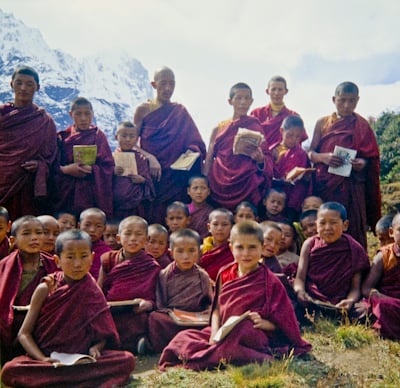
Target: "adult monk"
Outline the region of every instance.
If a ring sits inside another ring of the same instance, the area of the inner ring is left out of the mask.
[[[298,115],[296,112],[288,109],[283,101],[284,97],[288,92],[287,83],[284,77],[276,75],[269,80],[266,92],[270,98],[270,102],[265,106],[254,109],[250,114],[250,115],[258,118],[261,123],[266,141],[267,147],[271,147],[273,145],[282,141],[282,136],[280,129],[285,118],[291,115]],[[301,141],[305,141],[308,137],[306,131],[303,130]]]
[[[348,233],[352,236],[366,248],[367,244],[366,234],[367,225],[374,227],[381,215],[380,170],[379,150],[375,136],[368,122],[354,111],[359,100],[359,91],[357,85],[351,82],[343,82],[337,86],[332,100],[336,107],[336,112],[331,115],[321,118],[316,124],[308,156],[316,168],[315,177],[314,193],[325,201],[337,201],[344,205],[348,213],[349,224]],[[336,145],[355,150],[357,154],[355,159],[351,160],[352,169],[350,177],[346,177],[327,172],[329,167],[341,167],[345,162],[342,157],[334,155],[334,149]]]
[[[166,206],[174,201],[180,201],[187,202],[187,196],[186,189],[189,176],[200,173],[202,161],[205,156],[205,145],[193,120],[185,108],[180,104],[170,102],[175,86],[175,77],[173,71],[165,66],[155,72],[154,79],[151,84],[156,91],[156,99],[144,103],[137,107],[134,116],[134,123],[140,130],[140,144],[146,155],[151,154],[150,165],[152,173],[155,178],[156,197],[151,210],[148,213],[147,218],[150,223],[163,223],[165,215]],[[182,153],[200,152],[201,155],[194,166],[189,172],[172,170],[169,166],[178,159]],[[154,168],[154,156],[159,163],[160,168]]]
[[[49,211],[43,201],[48,194],[47,189],[47,180],[49,175],[50,167],[56,157],[56,129],[54,121],[46,111],[33,103],[34,94],[40,87],[38,74],[33,68],[26,66],[20,66],[13,72],[11,79],[11,87],[14,93],[14,101],[0,106],[0,204],[8,209],[11,221],[26,214],[38,215]]]

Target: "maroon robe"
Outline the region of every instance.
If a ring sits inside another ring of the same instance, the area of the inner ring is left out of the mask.
[[[145,116],[140,131],[140,143],[142,148],[146,151],[154,155],[158,160],[162,168],[162,174],[160,182],[155,182],[156,198],[153,204],[153,209],[147,216],[149,223],[164,223],[166,205],[176,200],[186,202],[187,198],[187,182],[190,175],[201,173],[201,162],[204,160],[206,151],[205,145],[197,128],[193,120],[183,105],[175,103],[167,103]],[[181,154],[188,150],[201,153],[201,157],[190,172],[178,171],[170,169],[170,165],[178,159]]]
[[[370,267],[370,263],[365,249],[355,240],[347,234],[343,234],[338,240],[331,244],[327,244],[318,236],[314,236],[310,238],[311,241],[307,272],[305,284],[306,291],[311,297],[324,302],[328,302],[335,304],[346,298],[350,290],[353,276],[357,273],[364,273],[368,271]]]
[[[262,133],[262,129],[258,119],[248,116],[243,116],[238,119],[221,123],[222,126],[216,136],[213,151],[213,159],[208,176],[210,184],[211,194],[211,198],[219,205],[233,211],[240,202],[245,201],[249,201],[257,206],[261,201],[266,188],[269,187],[273,171],[271,155],[265,147],[265,142],[261,144],[265,157],[264,170],[260,171],[257,166],[256,162],[248,156],[237,154],[239,155],[233,155],[233,146],[234,140],[239,128],[245,128]]]
[[[17,249],[4,259],[0,261],[0,336],[2,356],[2,362],[6,361],[19,353],[21,349],[15,342],[16,337],[25,316],[25,312],[14,311],[13,305],[20,306],[25,306],[30,304],[31,296],[43,277],[48,274],[57,271],[57,266],[52,257],[43,252],[40,255],[41,265],[36,275],[18,296],[22,277],[23,269],[23,262]]]
[[[220,246],[216,247],[209,251],[203,254],[199,261],[200,267],[204,268],[209,275],[211,279],[215,281],[220,268],[234,261],[234,258],[231,251],[228,241]]]
[[[274,273],[282,273],[282,268],[276,256],[268,257],[264,257],[263,255],[262,260],[263,264],[267,266],[270,271]]]
[[[110,252],[112,249],[102,240],[98,240],[92,244],[92,250],[94,254],[93,257],[93,261],[90,270],[91,275],[97,280],[99,275],[101,264],[101,256],[107,252]]]
[[[4,258],[10,254],[10,247],[9,238],[6,236],[0,244],[0,260]]]
[[[11,104],[0,105],[0,205],[6,207],[12,221],[26,214],[36,215],[49,213],[50,207],[42,200],[48,196],[47,183],[51,167],[55,159],[57,151],[56,130],[54,121],[45,111],[34,104],[28,107],[16,108]],[[38,164],[36,173],[30,173],[20,166],[28,160],[36,160]],[[39,205],[37,200],[41,200]]]
[[[349,221],[348,233],[351,235],[365,247],[367,246],[366,233],[367,224],[374,228],[381,215],[380,177],[379,179],[380,168],[379,151],[375,135],[367,121],[359,115],[355,113],[351,116],[338,119],[336,114],[324,118],[324,123],[322,127],[322,135],[315,151],[322,153],[328,153],[333,152],[336,145],[357,150],[357,158],[364,158],[367,162],[366,168],[359,172],[352,170],[350,178],[328,173],[328,166],[322,163],[316,163],[314,194],[321,197],[324,202],[329,201],[339,202],[346,207]]]
[[[289,172],[296,167],[301,167],[306,168],[311,166],[306,152],[300,145],[298,145],[288,150],[282,155],[280,155],[279,160],[274,163],[274,178],[281,179],[285,179],[288,172]],[[295,182],[294,185],[290,184],[285,184],[283,187],[287,197],[286,202],[286,208],[294,209],[298,214],[301,210],[301,207],[305,197],[311,194],[310,187],[310,180],[306,180],[307,178],[303,177],[303,178]],[[272,146],[272,150],[276,149],[280,143],[279,143]]]
[[[205,310],[210,306],[212,298],[212,291],[210,279],[207,273],[196,264],[191,270],[181,272],[173,261],[169,266],[160,272],[157,285],[156,296],[157,311],[153,311],[150,315],[149,320],[149,338],[154,351],[161,352],[168,343],[178,332],[190,328],[186,326],[179,326],[167,315],[168,309],[176,308],[180,310],[196,312]]]
[[[160,257],[156,258],[155,257],[156,262],[160,265],[161,269],[163,269],[167,267],[173,260],[169,253],[168,248]]]
[[[217,282],[219,286],[216,290],[213,303],[213,310],[219,305],[221,326],[230,316],[240,315],[249,310],[259,313],[263,319],[267,319],[274,323],[278,329],[273,332],[267,332],[253,327],[253,323],[248,318],[238,324],[226,338],[219,343],[209,344],[211,330],[210,326],[201,330],[186,330],[178,334],[163,351],[159,363],[160,368],[164,370],[167,367],[177,365],[196,370],[210,369],[218,367],[223,361],[238,365],[254,362],[261,362],[273,359],[274,355],[288,354],[292,348],[295,355],[303,354],[311,350],[311,345],[302,339],[294,311],[286,292],[280,281],[262,264],[254,271],[242,277],[237,277],[237,264],[233,263],[221,271]]]
[[[209,235],[208,227],[207,227],[209,220],[209,215],[214,208],[206,202],[197,207],[196,208],[192,201],[188,206],[189,211],[191,219],[188,227],[198,232],[201,238],[202,239]]]
[[[120,261],[123,257],[123,249],[109,252],[102,256],[102,267],[106,275],[103,284],[103,291],[108,301],[116,301],[127,300],[137,298],[142,298],[155,304],[155,294],[158,275],[160,271],[160,267],[153,257],[143,251],[139,252],[134,258],[127,260]],[[147,335],[148,329],[148,312],[137,314],[133,312],[132,307],[112,308],[112,313],[121,341],[123,348],[136,353],[139,338]]]
[[[137,174],[145,178],[145,182],[141,184],[134,183],[128,176],[113,175],[113,195],[114,217],[121,220],[132,215],[139,215],[144,216],[143,211],[139,207],[145,201],[152,201],[155,195],[154,186],[151,176],[148,159],[139,152],[135,150],[130,151],[135,155],[137,170]],[[122,152],[119,148],[115,152]]]
[[[271,107],[268,103],[268,105],[254,109],[250,114],[255,117],[258,118],[261,124],[266,141],[267,147],[270,147],[274,144],[282,142],[282,136],[280,130],[283,120],[287,117],[293,115],[299,116],[295,111],[290,110],[284,106],[279,113],[275,116],[273,116]],[[301,141],[307,140],[308,136],[304,129]]]
[[[119,340],[117,332],[104,296],[92,277],[88,274],[81,280],[69,285],[64,282],[64,272],[58,272],[46,280],[54,287],[50,292],[41,309],[33,334],[36,343],[45,355],[49,356],[52,351],[87,354],[91,346],[104,340],[115,346],[119,344]],[[51,386],[56,387],[109,387],[125,383],[134,367],[135,363],[133,355],[128,352],[105,350],[95,363],[56,368],[51,364],[35,360],[27,356],[18,357],[5,365],[2,372],[3,383],[14,386],[35,387]]]
[[[60,166],[67,165],[73,163],[73,145],[97,145],[97,155],[96,162],[92,167],[92,173],[87,175],[83,178],[76,178],[72,176],[64,174],[59,169],[55,177],[55,188],[57,192],[57,197],[55,206],[57,211],[66,210],[78,214],[87,208],[96,207],[104,211],[108,217],[113,217],[112,196],[112,179],[114,171],[114,160],[106,136],[101,130],[94,126],[87,130],[81,131],[73,132],[73,125],[65,130],[58,133],[59,143],[59,160]]]

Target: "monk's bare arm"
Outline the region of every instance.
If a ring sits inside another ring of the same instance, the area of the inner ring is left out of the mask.
[[[343,308],[349,310],[350,310],[353,305],[360,299],[361,293],[361,273],[359,272],[355,274],[354,274],[351,280],[351,286],[350,291],[345,299],[336,304],[337,307]]]
[[[97,281],[98,286],[102,289],[103,287],[104,280],[106,275],[104,271],[103,266],[101,265],[98,278]]]
[[[380,252],[374,257],[373,262],[371,268],[362,286],[362,295],[367,298],[369,297],[371,292],[376,286],[382,277],[383,273],[383,260],[382,253]]]
[[[306,240],[303,244],[301,249],[297,272],[293,287],[298,299],[302,303],[306,303],[311,299],[308,295],[305,290],[305,284],[308,267],[310,250],[310,241]]]
[[[215,127],[212,131],[210,138],[209,145],[207,151],[207,153],[203,170],[203,174],[207,176],[210,170],[213,161],[213,157],[215,142],[216,137],[219,131],[219,127]]]

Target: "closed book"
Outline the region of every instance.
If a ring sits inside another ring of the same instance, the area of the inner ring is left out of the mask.
[[[73,148],[73,157],[74,163],[76,163],[84,165],[93,165],[96,163],[97,153],[97,146],[95,145],[74,145]]]
[[[170,168],[174,170],[190,171],[193,166],[200,155],[200,152],[192,152],[190,153],[185,153],[180,156],[173,164],[171,164]]]
[[[210,313],[209,310],[198,312],[192,312],[181,310],[174,308],[168,312],[169,316],[173,319],[176,324],[180,326],[199,326],[199,327],[208,325]]]

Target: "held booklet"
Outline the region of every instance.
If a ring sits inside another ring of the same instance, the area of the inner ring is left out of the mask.
[[[73,157],[74,163],[76,163],[86,165],[93,165],[96,163],[97,153],[97,146],[95,145],[74,145],[73,148]]]
[[[123,168],[123,172],[121,176],[137,175],[138,173],[135,153],[131,152],[113,152],[113,156],[115,163],[115,165]]]
[[[200,152],[192,152],[188,154],[185,153],[181,154],[179,158],[172,164],[171,164],[170,168],[174,170],[190,171],[193,166],[198,158],[200,157]]]
[[[174,308],[168,312],[169,315],[177,325],[182,326],[207,326],[209,321],[210,314],[209,310],[198,312],[190,312],[181,310]]]
[[[219,342],[223,340],[233,329],[235,327],[241,322],[249,316],[250,312],[251,311],[246,311],[246,312],[239,316],[233,316],[229,317],[226,321],[218,330],[215,334],[213,338],[214,342]]]
[[[351,160],[356,158],[357,150],[347,148],[339,146],[336,145],[333,153],[335,156],[339,156],[343,161],[343,165],[339,167],[329,167],[328,170],[329,173],[345,177],[349,177],[351,175],[352,167]]]
[[[286,180],[290,182],[295,182],[302,179],[303,178],[305,174],[310,173],[315,171],[315,168],[314,168],[294,167],[293,169],[289,171],[286,175]]]
[[[54,359],[59,360],[59,362],[53,364],[54,368],[65,366],[69,366],[81,364],[85,364],[97,362],[95,358],[89,355],[85,354],[81,354],[75,353],[71,354],[69,353],[51,352],[50,357]]]
[[[131,306],[135,306],[140,304],[141,300],[141,298],[134,298],[136,299],[117,301],[109,301],[107,302],[108,306],[112,307]]]
[[[264,139],[264,136],[259,132],[245,128],[239,128],[237,133],[235,136],[233,146],[233,154],[240,154],[244,155],[249,156],[245,151],[246,147],[250,144],[256,147],[258,147]]]

